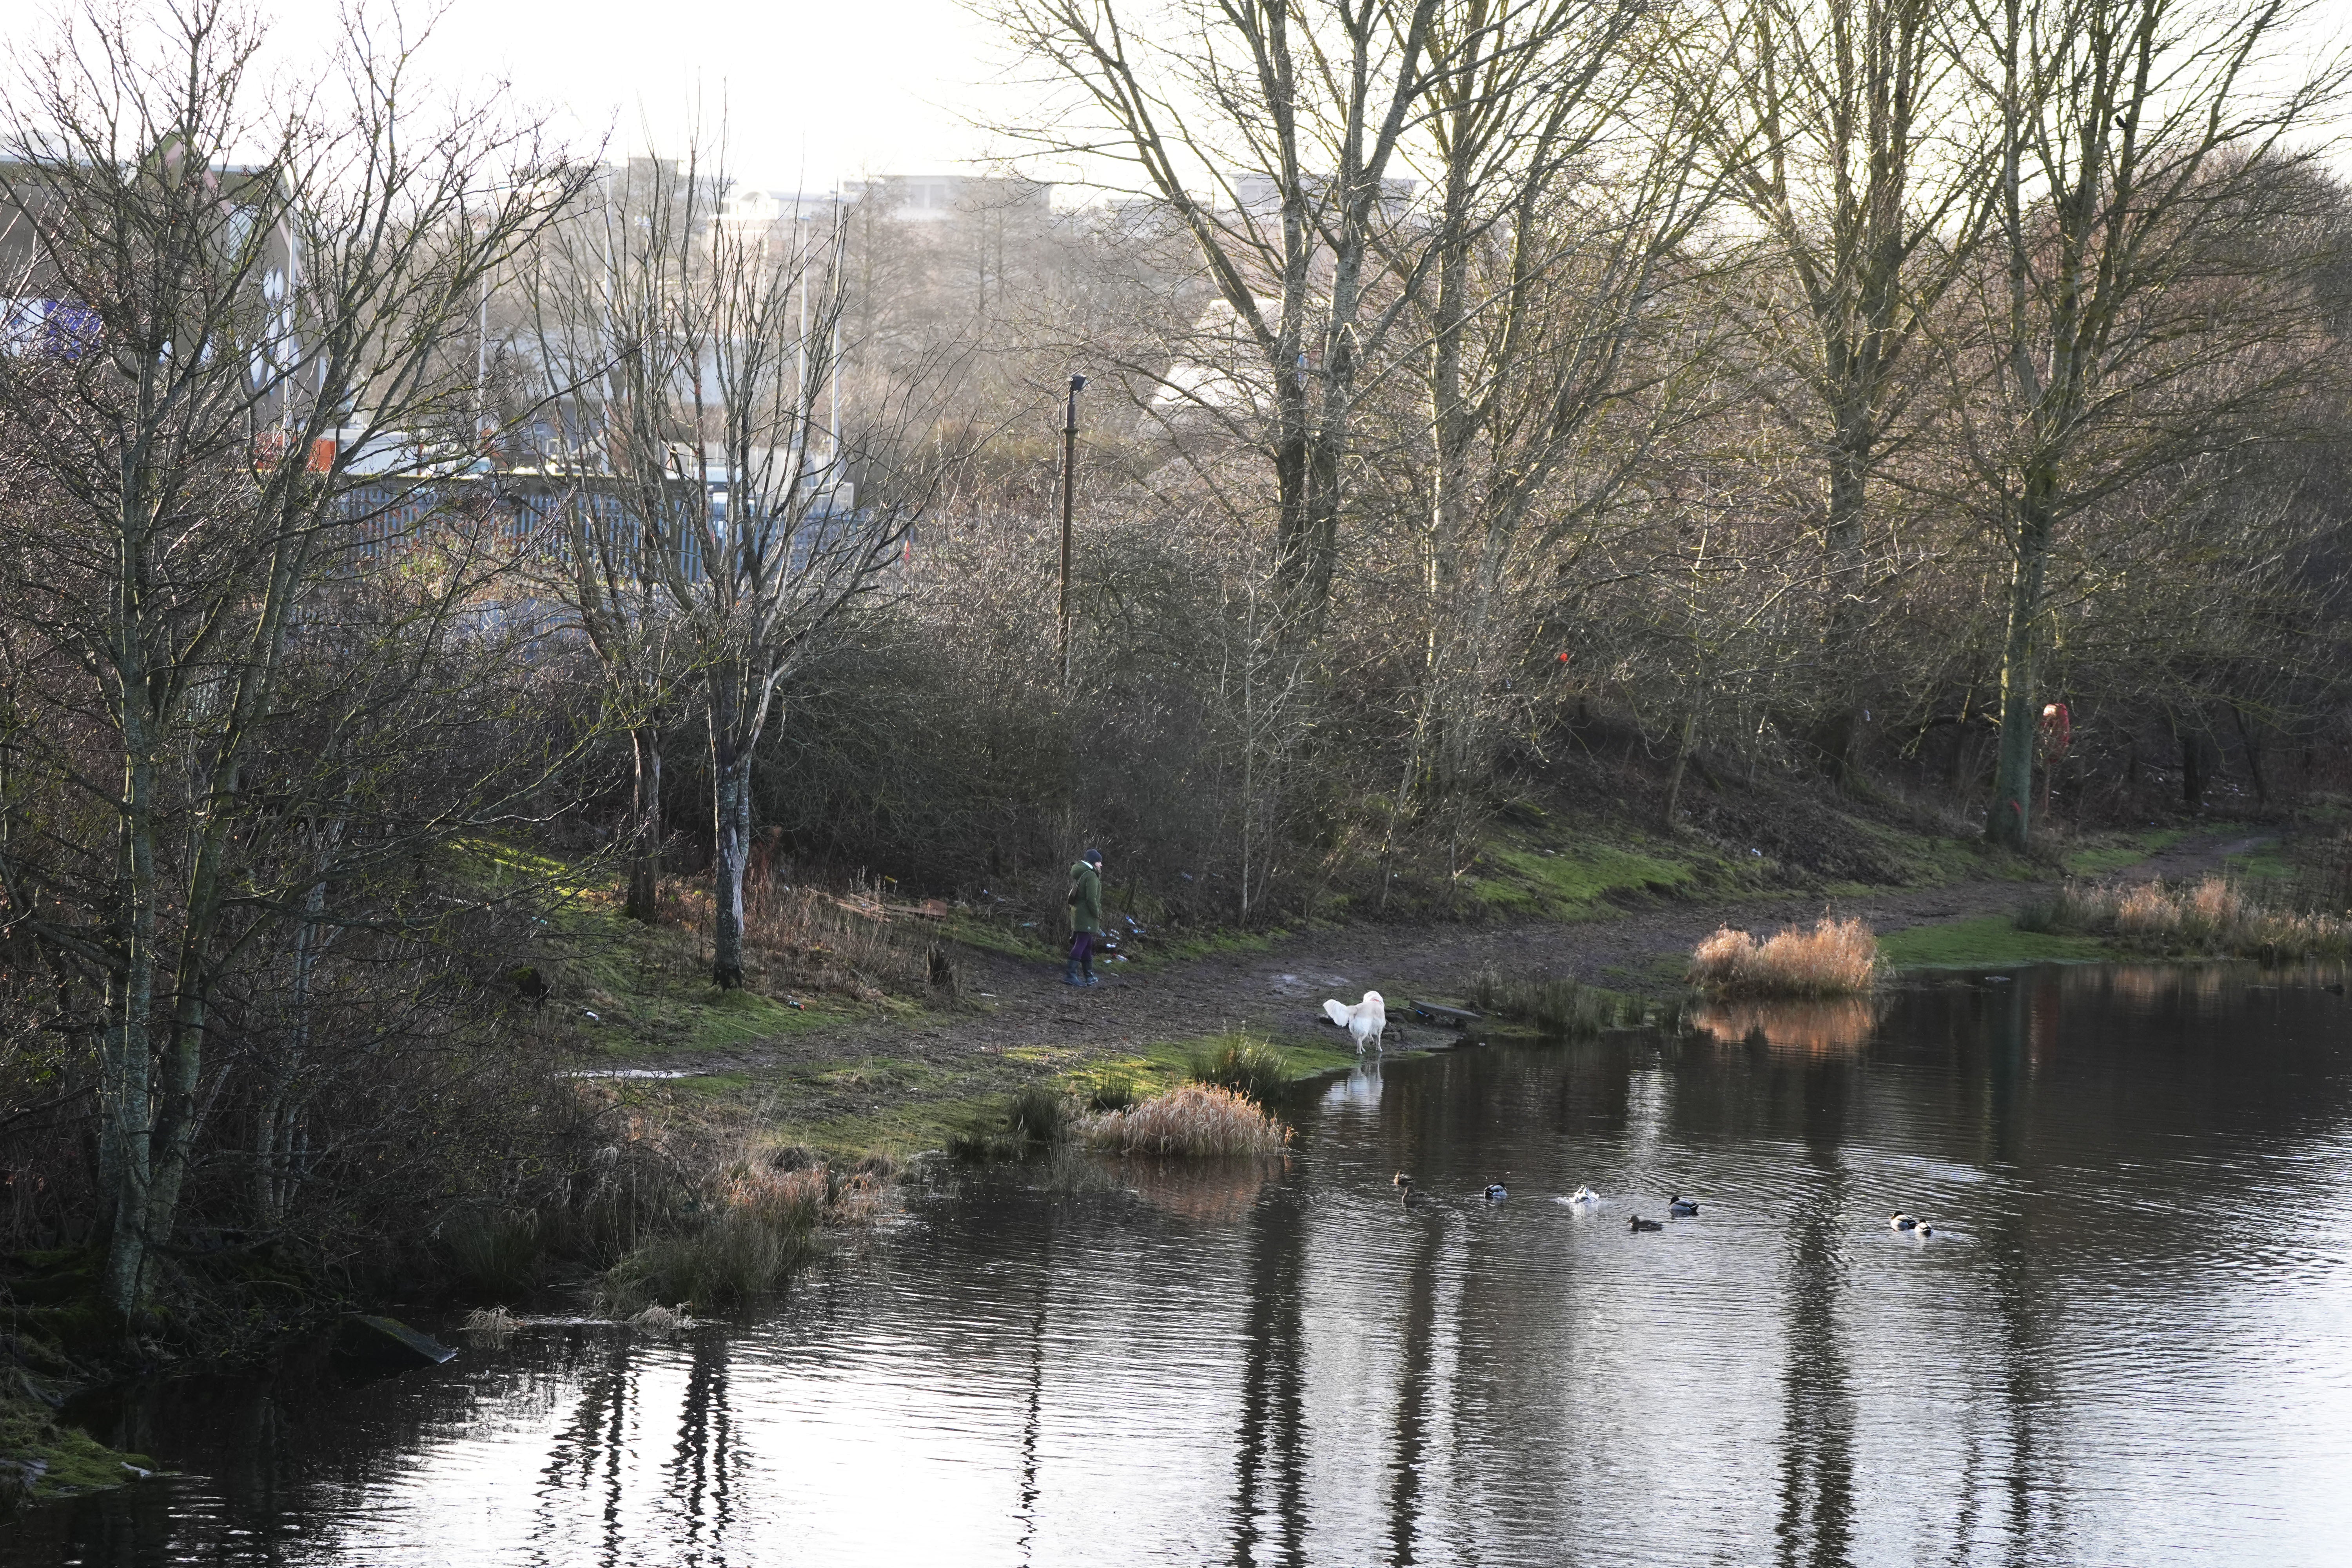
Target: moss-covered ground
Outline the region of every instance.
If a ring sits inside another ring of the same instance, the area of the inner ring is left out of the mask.
[[[110,1449],[80,1430],[58,1423],[47,1406],[13,1389],[0,1386],[0,1513],[16,1501],[66,1496],[124,1484],[158,1467],[146,1456]]]
[[[1220,1035],[1115,1049],[1034,1046],[959,1056],[942,1062],[879,1056],[781,1063],[738,1072],[622,1083],[617,1089],[626,1106],[642,1113],[724,1124],[755,1144],[804,1146],[837,1164],[880,1153],[901,1163],[918,1154],[980,1142],[1003,1129],[1014,1093],[1041,1080],[1084,1100],[1115,1084],[1141,1098],[1190,1079],[1195,1061],[1228,1040]],[[1290,1079],[1301,1080],[1348,1068],[1357,1060],[1352,1051],[1286,1044],[1278,1047]]]

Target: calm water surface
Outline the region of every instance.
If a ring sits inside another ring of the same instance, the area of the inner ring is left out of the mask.
[[[1929,983],[1867,1005],[1718,1014],[1683,1041],[1630,1032],[1576,1046],[1486,1045],[1318,1086],[1298,1101],[1299,1149],[1286,1169],[1039,1173],[917,1200],[908,1221],[807,1281],[772,1315],[659,1342],[607,1328],[535,1329],[432,1373],[349,1384],[326,1361],[294,1358],[269,1379],[173,1381],[130,1398],[111,1435],[185,1473],[0,1526],[8,1564],[1150,1564],[2352,1563],[2352,1256],[2342,1217],[2352,1162],[2352,1006],[2318,981],[2238,971],[2064,968]],[[1637,1237],[1624,1223],[1680,1189],[1702,1198],[1701,1215]],[[1402,1168],[1446,1201],[1408,1214],[1388,1185]],[[1896,1207],[1949,1228],[1924,1245],[1889,1231]],[[1597,1213],[1554,1201],[1583,1183],[1605,1194]]]

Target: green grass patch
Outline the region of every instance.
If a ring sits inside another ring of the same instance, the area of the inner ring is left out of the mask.
[[[1514,837],[1495,840],[1480,852],[1462,881],[1471,897],[1494,912],[1556,919],[1588,919],[1614,912],[1612,897],[1680,896],[1697,890],[1700,870],[1692,859],[1671,859],[1642,850],[1590,844],[1562,850]]]
[[[2257,846],[2250,852],[2225,857],[2224,865],[2242,880],[2249,882],[2271,881],[2284,882],[2298,877],[2301,868],[2287,857],[2282,842],[2274,838]]]
[[[2147,830],[2124,835],[2115,840],[2087,846],[2066,854],[2063,861],[2065,871],[2074,876],[2095,876],[2134,865],[2187,837],[2189,829],[2173,827]]]
[[[1984,967],[2043,962],[2100,960],[2117,956],[2115,951],[2097,939],[2084,936],[2033,932],[2019,930],[2009,916],[1990,916],[1973,920],[1915,927],[1878,936],[1881,964],[1896,970],[1947,967]]]

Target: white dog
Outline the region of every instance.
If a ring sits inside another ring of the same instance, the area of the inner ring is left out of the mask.
[[[1351,1006],[1333,998],[1324,1002],[1324,1010],[1333,1023],[1347,1030],[1358,1053],[1361,1054],[1369,1042],[1377,1051],[1386,1026],[1383,999],[1377,991],[1368,991],[1359,1004]]]

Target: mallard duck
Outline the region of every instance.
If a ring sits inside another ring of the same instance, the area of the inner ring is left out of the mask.
[[[1509,1197],[1507,1190],[1501,1184],[1490,1184],[1484,1188],[1484,1197],[1489,1201],[1500,1201]]]
[[[1669,1198],[1669,1210],[1671,1215],[1678,1216],[1686,1216],[1695,1215],[1698,1211],[1699,1206],[1696,1201],[1675,1195]]]
[[[1633,1216],[1629,1221],[1629,1231],[1637,1233],[1642,1232],[1655,1232],[1664,1230],[1663,1222]]]

